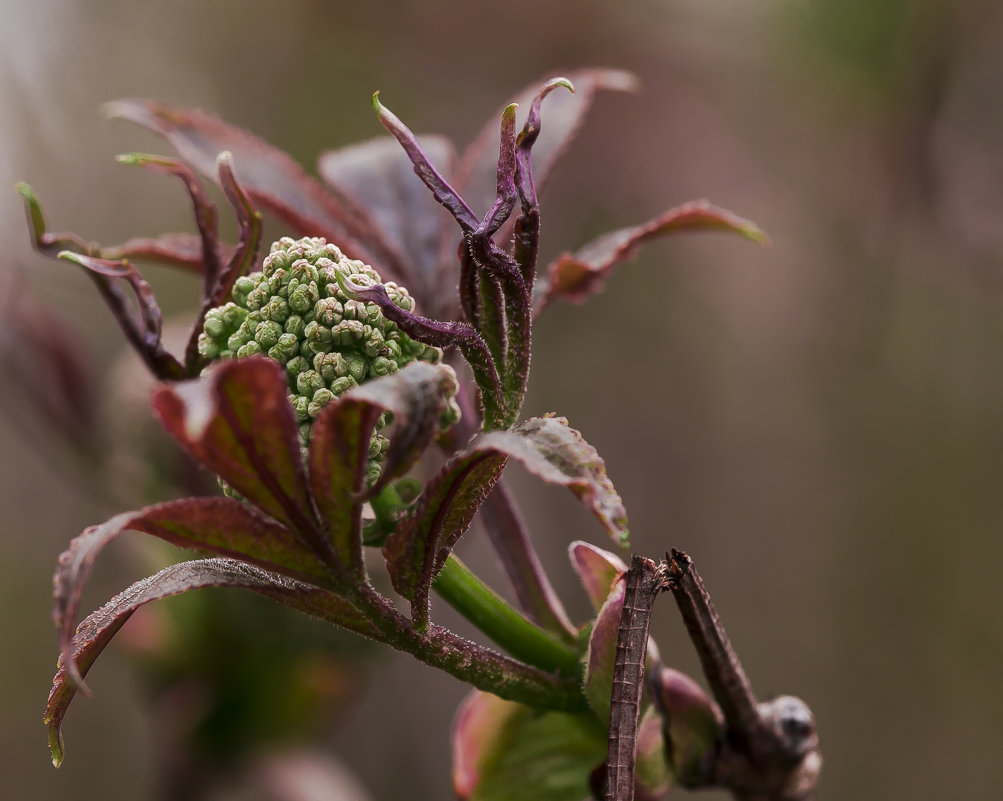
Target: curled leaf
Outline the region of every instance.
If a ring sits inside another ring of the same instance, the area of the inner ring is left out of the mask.
[[[429,481],[410,515],[399,524],[396,531],[388,537],[384,552],[394,589],[411,603],[413,618],[420,623],[428,622],[428,590],[457,540],[469,527],[476,512],[494,487],[508,459],[503,453],[492,450],[468,450],[452,458],[434,478]]]
[[[176,380],[185,377],[184,367],[164,349],[161,339],[162,333],[162,314],[150,286],[135,267],[125,259],[111,260],[65,250],[58,253],[58,258],[72,262],[83,268],[88,276],[93,280],[127,339],[155,375],[162,380]],[[118,285],[111,279],[122,279],[133,291],[139,310],[139,320],[132,314],[128,301]]]
[[[569,547],[569,555],[573,565],[596,611],[601,608],[618,578],[628,570],[627,565],[616,555],[583,541],[575,541]]]
[[[218,214],[216,207],[210,202],[203,186],[192,169],[185,164],[174,159],[146,154],[131,153],[118,156],[117,162],[130,166],[136,166],[173,175],[181,181],[190,197],[199,234],[199,240],[202,269],[200,271],[205,278],[205,287],[209,286],[221,268],[219,247]]]
[[[632,91],[637,87],[637,79],[628,72],[609,69],[586,69],[571,72],[561,79],[563,85],[570,84],[574,85],[574,93],[558,93],[548,101],[547,132],[534,147],[536,184],[541,185],[547,180],[555,165],[575,137],[599,90]],[[467,198],[474,208],[487,209],[494,199],[494,154],[498,152],[498,130],[494,115],[470,146],[464,151],[456,172],[456,186]],[[534,98],[540,93],[541,83],[554,84],[552,80],[545,82],[536,81],[515,95],[513,100],[529,114]]]
[[[546,285],[540,288],[537,312],[556,298],[562,298],[575,302],[582,302],[588,297],[601,291],[611,271],[616,265],[633,257],[643,242],[673,233],[707,230],[716,230],[736,233],[758,244],[765,244],[769,241],[765,233],[752,222],[702,200],[682,204],[643,224],[616,230],[600,236],[574,253],[565,253],[549,266]]]
[[[79,683],[71,677],[70,666],[75,665],[84,677],[108,643],[137,608],[149,602],[199,588],[228,586],[247,588],[290,607],[329,621],[366,636],[378,638],[379,634],[354,606],[344,599],[326,590],[273,573],[236,560],[214,558],[184,562],[169,567],[152,576],[135,583],[81,622],[55,676],[43,719],[48,728],[53,762],[57,767],[65,756],[60,728],[67,709],[77,692]]]
[[[228,150],[240,167],[242,184],[255,205],[273,212],[299,235],[320,236],[339,243],[343,250],[380,268],[381,275],[393,274],[392,265],[386,265],[369,237],[364,243],[357,229],[358,209],[349,208],[328,193],[290,157],[247,131],[228,124],[213,115],[197,110],[178,109],[158,102],[140,99],[126,99],[106,104],[105,111],[109,116],[128,120],[159,134],[169,141],[181,157],[202,174],[218,181],[217,156]]]
[[[620,546],[626,546],[628,542],[626,510],[606,472],[605,463],[594,448],[585,441],[580,432],[572,428],[564,417],[544,416],[529,419],[507,431],[488,432],[477,439],[468,450],[496,451],[515,458],[530,472],[546,482],[565,486],[573,492]]]

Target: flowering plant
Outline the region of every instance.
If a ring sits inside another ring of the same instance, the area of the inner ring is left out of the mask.
[[[678,231],[721,228],[762,243],[764,236],[753,224],[702,201],[681,205],[643,224],[611,232],[537,271],[540,218],[537,189],[570,141],[598,89],[629,90],[631,76],[608,70],[585,70],[526,91],[522,125],[512,102],[458,159],[445,137],[417,137],[374,96],[374,108],[396,143],[380,139],[324,155],[319,165],[326,189],[281,152],[209,115],[140,100],[113,102],[108,111],[164,135],[182,158],[131,154],[119,160],[179,178],[192,204],[198,234],[169,234],[106,248],[48,230],[37,197],[21,184],[37,249],[81,266],[92,279],[133,347],[161,383],[153,395],[153,411],[180,447],[219,478],[226,494],[170,501],[119,515],[78,535],[60,558],[55,577],[55,614],[62,654],[45,715],[54,764],[63,760],[60,724],[98,655],[134,612],[149,601],[209,586],[242,587],[416,657],[477,688],[458,713],[454,734],[454,783],[462,798],[579,798],[602,784],[627,568],[618,555],[582,542],[571,543],[571,558],[597,613],[591,622],[572,624],[536,557],[528,531],[500,477],[511,460],[543,480],[569,488],[622,550],[628,543],[626,512],[598,454],[564,418],[551,415],[519,420],[529,374],[532,320],[555,299],[579,301],[600,290],[610,272],[647,240]],[[704,767],[724,737],[721,711],[693,682],[661,665],[649,647],[656,702],[641,715],[636,786],[647,798],[661,795],[673,780],[691,786],[715,783]],[[101,550],[126,531],[140,531],[207,555],[176,564],[136,583],[77,624],[81,591]],[[174,357],[163,345],[161,312],[134,260],[166,263],[201,275],[202,301],[183,354]],[[500,598],[452,553],[478,512],[516,596],[518,610]],[[467,641],[431,620],[429,598],[434,590],[505,652]],[[219,241],[218,216],[197,173],[218,181],[240,224],[236,246]],[[292,234],[275,243],[259,269],[261,218],[257,208],[274,213]],[[374,579],[368,549],[379,549],[393,590],[410,608],[405,615]],[[543,101],[551,135],[541,141]]]

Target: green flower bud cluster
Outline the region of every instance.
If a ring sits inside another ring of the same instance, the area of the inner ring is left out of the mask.
[[[305,448],[310,440],[314,420],[331,400],[367,380],[394,373],[412,361],[421,360],[436,363],[442,359],[442,350],[414,341],[383,316],[378,306],[351,300],[340,287],[335,274],[340,273],[356,284],[365,286],[383,282],[373,267],[346,257],[338,247],[322,238],[306,237],[297,241],[285,236],[272,245],[261,270],[237,279],[231,293],[233,301],[208,311],[198,343],[199,354],[210,360],[265,354],[285,366],[292,405],[298,418],[301,446]],[[388,438],[376,433],[370,444],[370,480],[375,480],[388,445]],[[408,312],[415,304],[406,289],[390,281],[383,285],[393,303]],[[459,418],[454,401],[442,422],[445,428]],[[388,423],[384,414],[377,425],[377,432]]]

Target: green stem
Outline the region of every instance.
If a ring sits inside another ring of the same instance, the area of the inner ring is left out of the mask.
[[[543,629],[530,622],[478,578],[454,555],[450,554],[432,586],[439,595],[482,632],[512,656],[541,669],[577,676],[581,669],[579,654]]]

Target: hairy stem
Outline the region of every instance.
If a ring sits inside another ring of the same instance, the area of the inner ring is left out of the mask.
[[[359,586],[353,594],[353,603],[360,607],[380,630],[381,640],[396,649],[409,653],[424,663],[440,669],[478,689],[536,708],[572,712],[583,711],[588,707],[577,676],[563,676],[536,668],[469,641],[440,626],[433,624],[423,631],[418,631],[410,620],[399,613],[392,603],[369,586]]]

